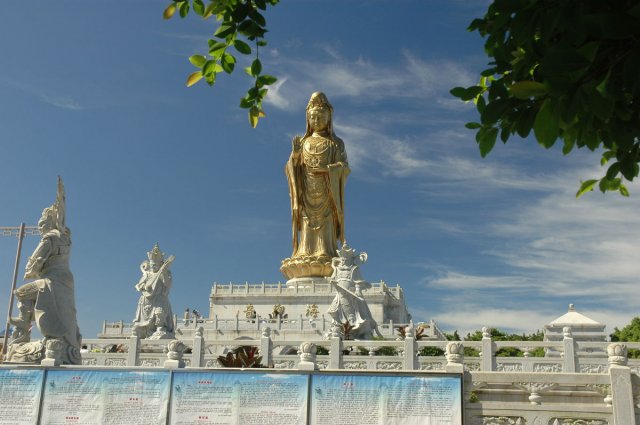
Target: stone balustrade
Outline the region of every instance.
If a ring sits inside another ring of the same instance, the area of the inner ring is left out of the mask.
[[[494,341],[488,337],[480,341],[418,341],[411,337],[401,340],[343,341],[338,338],[314,341],[273,339],[269,329],[264,329],[259,339],[237,339],[205,341],[202,328],[198,328],[192,340],[144,340],[137,337],[87,340],[82,341],[90,351],[82,355],[84,367],[110,367],[219,368],[218,356],[242,346],[257,347],[263,366],[284,369],[315,370],[418,371],[431,371],[463,374],[464,384],[463,400],[466,424],[477,425],[495,424],[500,425],[530,424],[553,425],[579,424],[598,425],[635,425],[640,416],[640,360],[628,359],[628,349],[640,349],[640,343],[576,343],[570,335],[557,342],[513,341]],[[560,357],[541,357],[533,355],[535,350],[541,348],[560,353]],[[495,356],[499,350],[507,348],[518,349],[518,357]]]
[[[335,288],[328,283],[316,283],[318,282],[288,284],[279,282],[275,284],[268,284],[263,282],[259,284],[249,284],[248,282],[244,284],[223,284],[216,282],[212,285],[211,296],[228,295],[232,294],[237,295],[252,295],[270,294],[287,295],[300,293],[301,294],[326,294],[335,293]],[[372,287],[366,290],[366,294],[382,294],[389,292],[397,298],[403,298],[402,288],[398,285],[394,286],[389,286],[384,282],[371,282]]]
[[[219,319],[217,315],[209,319],[190,320],[186,324],[183,320],[175,319],[178,335],[181,331],[194,330],[198,327],[204,326],[207,331],[233,332],[252,331],[260,331],[266,327],[278,331],[285,330],[315,333],[324,333],[331,327],[332,319],[323,315],[315,319],[310,319],[301,315],[294,317],[288,317],[284,319],[279,317],[272,319],[259,316],[249,319],[242,317]],[[131,323],[121,321],[113,322],[104,321],[100,335],[101,339],[113,337],[127,337],[131,335]],[[400,324],[391,321],[378,324],[378,328],[382,335],[388,337],[395,337],[397,326],[407,326],[411,324]],[[436,328],[433,332],[439,332]]]

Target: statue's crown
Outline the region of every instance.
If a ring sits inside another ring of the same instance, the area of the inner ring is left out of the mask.
[[[153,262],[157,264],[161,264],[164,260],[164,255],[159,248],[159,246],[157,242],[153,247],[152,251],[148,252],[147,253],[148,259]]]
[[[325,107],[331,110],[333,109],[327,98],[325,94],[321,92],[316,92],[312,94],[306,109],[308,110],[317,107]]]
[[[355,255],[355,249],[351,248],[347,243],[346,240],[342,245],[340,249],[338,251],[338,255],[343,258],[347,258],[352,257]]]

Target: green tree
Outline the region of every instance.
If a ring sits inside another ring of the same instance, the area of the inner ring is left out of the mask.
[[[538,330],[531,334],[511,334],[492,328],[490,331],[490,335],[493,341],[542,341],[544,336],[543,332]],[[495,355],[499,357],[520,357],[524,356],[524,352],[522,350],[512,347],[506,347],[498,350]],[[468,333],[464,340],[467,341],[481,341],[483,337],[482,331],[477,330],[473,333]],[[544,349],[540,348],[536,348],[530,352],[530,355],[534,357],[544,357]],[[469,348],[469,356],[478,355],[476,350]]]
[[[474,20],[468,28],[486,38],[485,50],[491,61],[488,68],[482,72],[479,84],[467,88],[457,87],[450,92],[462,100],[475,102],[481,121],[466,123],[467,128],[475,130],[481,156],[485,157],[493,148],[498,137],[505,144],[513,134],[525,138],[532,130],[539,144],[548,149],[560,138],[563,143],[563,154],[568,154],[575,148],[602,149],[601,165],[609,164],[605,175],[598,180],[585,180],[575,196],[580,196],[598,184],[601,191],[618,191],[625,196],[629,196],[623,180],[631,181],[638,176],[640,157],[640,13],[640,0],[617,0],[613,1],[587,0],[558,1],[550,0],[495,0],[489,7],[484,17]]]
[[[640,341],[640,317],[634,317],[630,323],[621,329],[615,327],[613,333],[609,335],[612,342],[636,342]],[[640,350],[634,349],[630,349],[628,354],[630,358],[640,358]]]
[[[266,34],[266,20],[262,13],[267,7],[276,5],[280,0],[211,0],[205,5],[205,0],[174,0],[164,10],[163,17],[170,20],[177,11],[181,18],[186,17],[191,10],[204,19],[215,17],[216,29],[212,38],[208,40],[208,53],[190,56],[189,60],[198,70],[188,76],[186,84],[190,87],[203,79],[212,87],[215,83],[218,75],[222,72],[229,74],[233,73],[237,59],[233,52],[245,55],[256,54],[250,66],[244,70],[255,82],[240,101],[240,107],[247,109],[250,124],[255,128],[260,118],[265,116],[262,103],[268,91],[267,87],[277,81],[276,77],[262,73],[262,64],[259,57],[259,48],[267,45]],[[253,49],[250,44],[254,44]]]

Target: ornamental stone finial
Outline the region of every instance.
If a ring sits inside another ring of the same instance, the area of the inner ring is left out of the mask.
[[[608,360],[609,364],[614,365],[619,365],[623,366],[627,364],[628,360],[628,350],[626,344],[620,343],[610,343],[607,348]]]
[[[298,352],[300,359],[298,369],[305,370],[317,370],[316,358],[317,348],[316,344],[309,342],[303,342],[300,346]]]
[[[446,356],[448,363],[462,364],[464,357],[464,348],[462,343],[457,341],[452,341],[447,343],[446,348]]]
[[[570,327],[563,327],[563,337],[566,338],[571,338],[572,336],[572,328]]]

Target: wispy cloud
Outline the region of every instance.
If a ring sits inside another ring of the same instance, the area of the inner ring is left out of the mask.
[[[68,96],[51,96],[41,93],[40,97],[43,101],[49,104],[63,109],[74,110],[76,111],[86,109],[80,105],[77,101],[72,98]]]
[[[8,86],[21,91],[35,97],[48,104],[59,108],[76,111],[87,109],[70,95],[62,95],[57,93],[55,94],[48,90],[43,89],[32,84],[28,84],[17,80],[10,80],[0,76],[0,83],[3,83]]]
[[[637,290],[640,279],[640,263],[637,258],[640,247],[640,200],[632,194],[640,193],[640,183],[629,184],[632,197],[623,198],[614,193],[603,195],[596,193],[589,194],[578,200],[574,198],[578,176],[584,176],[595,170],[576,167],[552,178],[555,188],[529,197],[527,202],[514,204],[492,214],[495,218],[488,226],[487,235],[491,237],[492,246],[484,251],[488,268],[506,271],[500,272],[473,271],[471,266],[446,267],[429,265],[434,275],[424,279],[425,288],[442,295],[440,301],[443,305],[454,303],[457,309],[474,313],[465,317],[452,318],[436,311],[429,316],[438,315],[449,327],[474,328],[483,325],[509,327],[525,331],[541,326],[561,314],[557,309],[557,299],[569,300],[583,306],[583,313],[608,325],[610,331],[615,326],[623,326],[638,313]],[[474,225],[470,223],[466,226],[471,230]],[[456,229],[456,235],[460,235],[460,229]]]
[[[462,64],[447,60],[438,60],[426,61],[406,51],[400,53],[404,60],[395,66],[374,62],[364,57],[349,60],[342,57],[338,47],[334,46],[319,45],[314,47],[324,53],[322,60],[316,60],[287,58],[282,53],[272,58],[275,72],[288,81],[277,90],[286,98],[297,99],[304,93],[315,91],[320,88],[335,97],[355,98],[358,102],[395,98],[414,98],[422,101],[430,97],[434,104],[439,105],[445,109],[467,109],[463,103],[456,101],[456,107],[447,91],[453,86],[472,84],[474,76]],[[285,104],[267,95],[266,101],[279,108],[289,109],[291,103]]]

